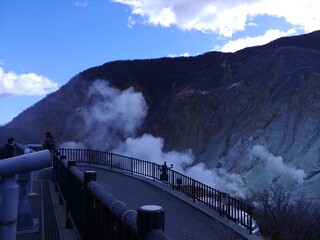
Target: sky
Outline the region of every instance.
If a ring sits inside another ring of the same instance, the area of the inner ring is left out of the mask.
[[[145,59],[165,57],[194,56],[211,51],[234,52],[246,47],[265,44],[280,37],[298,35],[311,32],[320,29],[320,0],[134,0],[0,0],[0,126],[8,123],[16,116],[52,92],[56,91],[74,76],[86,69],[116,60]]]

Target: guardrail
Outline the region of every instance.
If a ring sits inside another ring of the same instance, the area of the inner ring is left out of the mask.
[[[232,197],[227,194],[204,184],[169,168],[165,165],[161,165],[154,163],[130,157],[128,157],[112,153],[93,150],[81,149],[57,149],[67,160],[74,160],[80,163],[102,165],[110,168],[111,169],[118,169],[127,172],[147,177],[156,180],[161,181],[165,184],[172,187],[173,190],[179,191],[190,197],[193,201],[197,201],[203,204],[219,213],[221,217],[225,217],[235,222],[249,230],[251,235],[257,228],[252,216],[252,207],[245,203],[237,199]],[[58,170],[55,168],[54,172]]]
[[[164,215],[163,208],[157,206],[157,208],[148,208],[148,206],[143,206],[136,211],[127,208],[123,202],[119,201],[111,195],[96,182],[96,173],[92,171],[81,172],[76,166],[76,161],[72,160],[67,161],[65,156],[60,154],[60,152],[54,152],[53,165],[53,179],[55,182],[56,190],[59,191],[59,203],[66,205],[66,228],[74,227],[78,235],[79,239],[87,240],[94,239],[133,240],[161,240],[171,240],[164,232]],[[61,153],[65,151],[60,149]],[[142,222],[147,224],[138,224]],[[146,214],[146,208],[148,213]]]

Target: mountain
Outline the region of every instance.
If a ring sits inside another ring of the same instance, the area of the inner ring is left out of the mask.
[[[116,142],[140,136],[145,133],[164,139],[164,151],[184,151],[191,148],[196,163],[205,163],[205,168],[220,169],[241,175],[245,182],[244,186],[250,184],[253,188],[262,185],[257,177],[269,179],[266,183],[281,182],[307,194],[309,198],[319,200],[320,164],[320,124],[320,30],[306,35],[281,38],[263,46],[247,48],[234,53],[211,52],[193,57],[167,58],[110,62],[81,72],[58,90],[23,112],[8,124],[0,128],[0,135],[3,141],[10,136],[14,136],[18,142],[31,143],[42,143],[45,131],[51,131],[59,144],[67,141],[86,142],[86,146],[110,151],[116,147]],[[140,92],[146,105],[144,109],[135,111],[135,104],[129,109],[134,115],[135,126],[131,126],[131,115],[124,121],[117,121],[111,110],[114,105],[118,117],[124,117],[128,110],[122,111],[122,105],[118,103],[126,96],[134,96],[127,105],[141,100]],[[89,118],[98,112],[100,121],[93,123]],[[111,97],[118,91],[126,93],[114,101]],[[108,97],[103,97],[103,91],[108,91]],[[100,109],[92,108],[100,103]],[[136,114],[142,110],[146,113]],[[99,134],[99,138],[91,138]]]

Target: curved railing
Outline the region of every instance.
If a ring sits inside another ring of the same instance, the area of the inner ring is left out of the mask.
[[[171,240],[164,232],[164,213],[162,207],[160,211],[152,212],[152,215],[139,212],[140,208],[136,211],[127,208],[125,204],[112,196],[96,182],[96,173],[92,171],[83,172],[76,167],[76,160],[66,160],[66,156],[61,155],[59,151],[66,152],[61,149],[53,153],[53,179],[55,183],[56,189],[59,193],[59,203],[66,205],[66,228],[74,227],[79,239],[87,240],[94,239],[132,240],[142,239],[149,240]],[[146,225],[138,226],[139,220],[143,222],[148,222],[146,230]],[[163,224],[159,228],[159,222]],[[152,221],[156,222],[152,226]]]
[[[221,214],[219,215],[235,222],[249,230],[251,235],[257,227],[252,216],[252,207],[245,203],[237,199],[232,197],[227,194],[204,184],[178,172],[177,172],[170,168],[151,162],[107,152],[103,152],[94,150],[80,149],[57,149],[68,160],[73,160],[79,163],[92,164],[105,166],[111,169],[118,169],[129,173],[143,176],[160,181],[167,185],[172,187],[172,189],[183,193],[193,200],[201,203]]]

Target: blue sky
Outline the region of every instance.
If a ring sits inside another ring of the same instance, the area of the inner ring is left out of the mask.
[[[231,1],[221,0],[73,0],[30,0],[26,1],[16,0],[0,0],[0,125],[7,123],[24,110],[68,82],[73,76],[86,69],[116,60],[157,58],[161,57],[192,56],[211,51],[233,52],[245,47],[264,44],[279,37],[301,34],[319,30],[320,26],[320,17],[318,13],[320,8],[320,0],[235,0]]]

